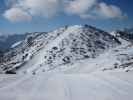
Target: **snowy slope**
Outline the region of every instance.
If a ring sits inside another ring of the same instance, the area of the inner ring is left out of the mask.
[[[29,70],[33,72],[34,70],[38,70],[40,67],[44,66],[46,71],[55,69],[56,68],[61,65],[73,63],[78,60],[93,58],[97,57],[97,56],[110,48],[116,47],[116,46],[120,45],[120,42],[113,36],[108,33],[94,27],[86,25],[84,26],[79,25],[76,25],[72,26],[67,26],[63,27],[51,32],[45,33],[33,33],[27,36],[27,37],[22,43],[12,50],[5,54],[4,60],[6,60],[1,65],[2,70],[3,68],[3,72],[14,73],[21,70],[25,72],[25,71]]]
[[[73,26],[67,27],[65,31],[52,42],[49,43],[46,48],[45,48],[41,50],[26,64],[21,68],[20,69],[19,71],[26,71],[27,68],[27,72],[35,72],[43,68],[43,71],[47,71],[55,69],[59,68],[57,67],[59,66],[67,64],[73,63],[76,61],[78,61],[84,59],[94,58],[100,54],[101,53],[110,48],[117,46],[119,43],[119,42],[115,40],[115,38],[107,33],[92,27],[88,26],[87,27],[75,25],[76,26]]]
[[[99,30],[93,27],[87,26],[87,32],[91,37],[86,38],[85,32],[86,28],[82,28],[85,26],[73,26],[63,28],[54,31],[55,35],[53,32],[49,33],[48,38],[44,37],[45,35],[42,33],[35,33],[26,38],[32,37],[33,41],[30,42],[30,46],[26,44],[28,39],[24,41],[23,45],[25,49],[24,54],[26,50],[30,54],[35,55],[30,58],[32,59],[27,59],[27,61],[22,67],[17,70],[18,73],[26,73],[24,74],[4,75],[0,75],[0,99],[3,100],[133,100],[133,68],[133,44],[130,42],[120,37],[115,38],[107,33]],[[80,43],[89,43],[85,40],[90,40],[92,46],[91,49],[96,51],[95,53],[91,52],[86,52],[89,56],[93,54],[96,56],[88,58],[81,58],[85,55],[79,53],[80,49],[76,55],[69,51],[72,47],[77,47],[70,44],[77,43],[79,47],[84,47],[83,50],[87,50],[86,48],[87,46]],[[54,52],[57,54],[63,53],[62,57],[70,55],[72,55],[73,58],[70,63],[64,64],[60,64],[62,59],[57,58],[53,61],[51,65],[44,62],[47,61],[47,57],[53,57],[53,54],[50,52]],[[101,44],[94,45],[96,40],[106,44],[103,45],[105,49],[101,49]],[[66,45],[61,46],[63,39],[69,40]],[[56,47],[59,49],[64,47],[63,52],[56,52],[58,51]],[[52,64],[58,64],[54,69]],[[72,42],[75,38],[79,42]],[[44,44],[38,47],[39,43],[44,43]],[[85,39],[78,38],[83,36]],[[18,52],[21,48],[17,48]],[[48,41],[46,44],[44,42]],[[99,33],[96,35],[94,34]],[[53,49],[54,46],[54,51]]]
[[[27,36],[25,40],[22,41],[22,43],[8,52],[6,53],[5,54],[3,58],[3,63],[1,63],[0,68],[3,70],[2,73],[12,70],[15,70],[22,66],[36,54],[41,48],[45,48],[45,46],[49,43],[47,42],[52,41],[59,35],[61,34],[64,29],[65,28],[60,28],[57,33],[56,31],[51,32],[48,34],[45,32],[40,33],[36,32],[35,33],[31,33]]]
[[[132,78],[133,73],[131,72],[126,73],[118,72],[120,73],[112,72],[108,73],[104,72],[96,72],[98,73],[94,73],[88,74],[90,73],[74,74],[68,74],[46,73],[42,73],[38,75],[29,76],[21,77],[21,80],[16,77],[17,81],[12,80],[13,81],[8,81],[11,84],[5,85],[3,83],[3,87],[0,88],[0,96],[2,100],[132,100],[133,98],[132,91],[133,93],[133,76]],[[8,80],[4,79],[4,82]],[[11,80],[12,78],[7,78]],[[7,77],[9,76],[5,76],[3,77]]]

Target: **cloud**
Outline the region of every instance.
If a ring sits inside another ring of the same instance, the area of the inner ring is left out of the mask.
[[[120,8],[114,5],[109,5],[103,2],[100,2],[99,4],[98,0],[72,0],[74,1],[70,1],[68,4],[67,6],[66,4],[65,12],[68,14],[74,14],[80,16],[80,17],[85,19],[90,18],[88,19],[92,18],[90,19],[103,18],[109,18],[107,19],[116,18],[124,18],[125,16]]]
[[[8,5],[11,4],[12,4],[12,7],[10,9],[6,10],[4,14],[3,14],[5,18],[12,22],[28,21],[32,19],[32,16],[42,16],[46,18],[49,18],[54,16],[61,10],[59,9],[62,4],[61,5],[62,0],[17,0],[19,1],[15,0],[11,0],[10,3],[8,0]]]
[[[83,14],[79,15],[80,18],[85,19],[97,19],[97,17],[92,14],[86,13],[87,14]]]
[[[29,14],[21,9],[17,8],[12,8],[8,10],[2,15],[10,21],[13,22],[26,21],[30,21],[32,18]]]
[[[73,15],[78,16],[83,19],[90,19],[105,18],[107,19],[124,18],[125,16],[122,11],[118,6],[106,4],[105,2],[99,2],[99,0],[7,0],[13,2],[9,2],[7,3],[13,5],[8,9],[5,11],[4,16],[4,17],[13,22],[26,21],[28,21],[32,19],[32,16],[40,16],[46,18],[50,18],[55,16],[61,13],[64,13],[68,15]]]
[[[17,0],[5,0],[4,2],[7,7],[8,8],[12,7],[16,4]]]
[[[99,3],[99,7],[98,10],[100,14],[104,17],[109,18],[123,18],[124,16],[124,15],[120,8],[114,5],[106,5],[108,4],[101,2],[103,3]]]
[[[19,3],[20,6],[21,4],[21,7],[28,10],[32,15],[37,16],[42,16],[47,18],[52,17],[58,13],[60,9],[59,9],[61,5],[62,0],[21,0]]]
[[[96,4],[96,0],[75,0],[68,2],[68,3],[65,7],[65,9],[66,13],[70,14],[74,14],[81,15],[86,13]]]

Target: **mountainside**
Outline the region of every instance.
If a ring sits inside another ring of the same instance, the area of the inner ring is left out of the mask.
[[[118,30],[114,32],[113,31],[114,35],[116,35],[117,38],[119,38],[119,37],[123,39],[128,41],[133,42],[133,30],[131,29],[125,29],[124,31]]]
[[[115,47],[121,44],[119,40],[113,36],[108,33],[88,25],[82,26],[74,25],[76,26],[67,26],[63,27],[51,32],[45,33],[33,33],[27,36],[25,40],[24,40],[14,48],[10,51],[5,54],[3,58],[4,58],[0,66],[1,70],[1,72],[14,73],[21,69],[24,71],[30,70],[33,72],[37,70],[41,67],[43,67],[45,71],[51,70],[61,65],[67,64],[71,64],[78,60],[93,58],[97,57],[97,56],[110,48]]]
[[[76,26],[66,26],[50,32],[46,33],[47,32],[39,33],[37,32],[29,34],[24,40],[13,45],[11,50],[3,55],[0,51],[0,62],[1,73],[8,73],[6,74],[0,74],[0,98],[3,100],[133,100],[133,64],[133,46],[132,39],[129,39],[129,33],[125,31],[123,36],[120,31],[116,31],[111,33],[108,33],[94,27],[86,25],[84,26],[74,25]]]

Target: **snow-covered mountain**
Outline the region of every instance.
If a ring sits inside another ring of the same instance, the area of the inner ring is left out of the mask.
[[[12,75],[8,74],[0,74],[0,98],[3,100],[133,100],[133,76],[133,46],[132,39],[130,39],[127,32],[122,35],[121,32],[116,31],[112,33],[108,33],[94,27],[86,25],[82,26],[77,25],[75,26],[68,26],[60,28],[54,31],[49,32],[39,33],[38,32],[29,34],[24,40],[18,43],[13,46],[12,50],[4,54],[1,59],[2,61],[0,65],[2,73],[17,73]]]
[[[133,30],[131,29],[125,29],[124,31],[118,30],[110,33],[113,34],[118,38],[121,38],[128,41],[133,42]]]
[[[119,40],[113,36],[108,33],[94,27],[86,25],[82,26],[80,25],[76,25],[74,26],[67,26],[63,27],[51,32],[45,33],[33,33],[27,36],[25,40],[24,40],[18,45],[10,51],[5,54],[4,57],[3,62],[5,62],[1,64],[1,70],[4,72],[15,72],[18,70],[28,71],[29,70],[33,72],[43,67],[43,70],[47,71],[50,70],[57,68],[59,66],[66,64],[71,64],[75,62],[76,61],[84,59],[93,58],[97,57],[97,56],[110,48],[115,47],[121,44]]]

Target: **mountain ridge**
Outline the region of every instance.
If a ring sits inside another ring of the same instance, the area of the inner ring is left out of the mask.
[[[5,54],[5,63],[2,64],[1,68],[6,72],[12,71],[14,72],[15,71],[24,65],[38,53],[38,51],[44,48],[46,49],[44,55],[40,55],[42,56],[40,61],[36,62],[30,66],[31,68],[36,69],[37,67],[49,65],[47,66],[50,67],[43,70],[48,70],[56,68],[55,66],[58,66],[63,64],[72,63],[77,60],[83,59],[86,58],[94,58],[103,52],[108,49],[116,46],[120,44],[120,41],[116,38],[108,33],[94,27],[87,25],[75,25],[73,26],[68,26],[62,27],[54,31],[53,31],[46,33],[47,32],[38,33],[36,32],[32,34],[27,36],[25,40],[19,45],[11,51]],[[50,46],[52,47],[46,47],[50,44],[49,43],[53,41],[53,44]]]

